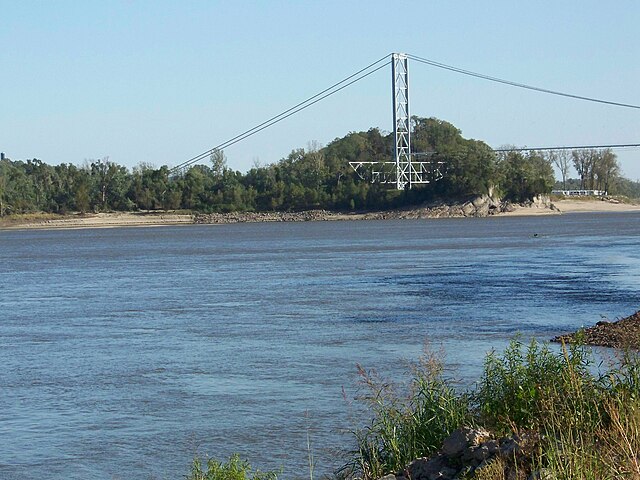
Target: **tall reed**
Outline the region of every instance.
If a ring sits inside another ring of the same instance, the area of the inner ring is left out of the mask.
[[[440,448],[445,437],[460,426],[483,426],[498,435],[527,432],[540,439],[539,446],[514,466],[521,467],[520,475],[528,475],[535,469],[544,468],[547,473],[559,479],[640,479],[640,357],[635,352],[626,352],[602,373],[595,368],[590,348],[579,344],[563,345],[560,354],[535,341],[526,345],[515,338],[500,356],[494,351],[487,355],[483,372],[475,389],[465,392],[457,391],[451,382],[443,376],[443,366],[434,355],[426,355],[414,370],[408,388],[403,389],[360,367],[359,372],[367,393],[360,398],[367,405],[370,418],[369,424],[354,433],[358,447],[349,463],[353,476],[369,480],[402,470],[411,460],[432,454]],[[477,471],[474,479],[488,479],[498,471],[506,472],[505,460],[496,460],[496,464]]]
[[[353,459],[347,468],[357,471],[363,478],[370,479],[377,478],[387,473],[399,470],[412,460],[418,457],[431,454],[439,449],[444,439],[452,430],[471,420],[467,398],[456,391],[451,381],[443,377],[443,365],[433,353],[426,351],[417,363],[412,366],[412,375],[408,385],[400,385],[384,380],[374,372],[358,367],[364,394],[359,397],[367,406],[371,415],[370,424],[354,432],[358,447]]]

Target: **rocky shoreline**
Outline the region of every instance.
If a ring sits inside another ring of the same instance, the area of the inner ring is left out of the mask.
[[[597,322],[595,326],[580,330],[574,333],[559,335],[552,339],[552,342],[561,343],[559,342],[570,343],[578,341],[587,345],[608,347],[615,348],[628,348],[636,350],[640,350],[640,310],[638,312],[614,322],[604,321]]]
[[[203,214],[186,212],[160,211],[112,212],[88,213],[69,213],[64,215],[35,213],[0,217],[0,230],[17,229],[72,229],[183,225],[204,224],[224,224],[258,222],[346,221],[355,220],[420,219],[454,218],[500,216],[523,216],[556,215],[564,213],[615,212],[640,212],[640,205],[607,200],[561,199],[553,202],[546,196],[538,196],[524,203],[515,204],[498,200],[485,195],[449,202],[434,202],[413,208],[368,212],[341,212],[322,210],[312,210],[296,212],[236,212]]]
[[[222,224],[272,222],[342,221],[456,218],[478,218],[496,216],[523,216],[556,215],[568,212],[631,212],[640,211],[640,205],[616,203],[601,201],[561,200],[552,203],[548,196],[541,195],[523,203],[513,203],[499,200],[486,195],[463,198],[456,201],[440,201],[424,204],[418,207],[379,211],[343,212],[323,210],[312,210],[293,212],[254,212],[198,213],[162,211],[114,212],[88,213],[72,213],[64,215],[46,214],[28,214],[0,218],[0,230],[13,229],[71,229],[183,225],[204,224]]]
[[[292,222],[315,221],[411,219],[454,218],[475,217],[479,218],[494,215],[513,212],[518,208],[545,210],[552,212],[560,212],[546,196],[539,196],[524,204],[515,205],[509,202],[502,202],[486,195],[483,195],[451,203],[435,202],[416,208],[371,212],[363,212],[357,213],[347,212],[343,213],[324,210],[312,210],[297,212],[242,212],[199,214],[194,215],[194,224],[222,224],[252,222]]]
[[[415,459],[401,471],[386,475],[378,480],[451,480],[463,478],[470,478],[475,474],[484,474],[479,478],[520,478],[534,480],[550,478],[544,468],[537,470],[532,466],[534,453],[539,447],[539,434],[532,432],[525,432],[519,435],[515,434],[507,437],[497,438],[485,429],[464,427],[455,431],[445,439],[439,452],[432,456]]]

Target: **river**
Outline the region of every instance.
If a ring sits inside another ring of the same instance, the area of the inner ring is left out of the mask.
[[[517,333],[542,340],[602,319],[631,314],[640,308],[640,213],[625,213],[472,219],[283,223],[105,229],[0,231],[0,479],[9,480],[26,478],[71,479],[182,479],[195,453],[223,458],[237,451],[263,469],[284,467],[283,478],[305,477],[308,437],[316,462],[316,476],[340,465],[333,449],[350,447],[350,437],[339,432],[360,424],[348,402],[356,392],[356,363],[398,377],[407,360],[418,357],[426,340],[446,353],[446,362],[463,384],[469,384],[480,373],[485,352],[501,348]]]

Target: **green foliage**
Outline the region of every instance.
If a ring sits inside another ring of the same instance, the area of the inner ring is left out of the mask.
[[[565,398],[583,398],[586,393],[597,397],[596,380],[590,372],[590,358],[585,348],[573,346],[566,350],[564,355],[555,354],[545,345],[532,341],[526,349],[520,340],[516,339],[511,342],[500,357],[493,351],[486,356],[484,370],[474,397],[482,423],[500,431],[507,431],[515,426],[522,429],[537,428],[550,400]]]
[[[614,180],[612,184],[612,188],[608,192],[611,194],[620,195],[635,199],[640,199],[640,180],[633,181],[622,177],[618,177],[618,178]]]
[[[408,394],[363,369],[359,369],[368,394],[362,398],[372,419],[368,426],[354,432],[358,447],[351,461],[342,469],[346,477],[372,480],[400,470],[413,459],[434,453],[441,447],[443,439],[455,429],[465,425],[483,426],[499,435],[526,431],[535,432],[540,440],[540,448],[533,452],[528,464],[546,468],[555,478],[572,479],[640,478],[640,459],[637,454],[640,449],[640,353],[628,352],[614,360],[604,373],[598,374],[592,365],[590,349],[581,345],[563,346],[559,354],[533,340],[527,347],[517,338],[498,356],[494,351],[487,355],[483,373],[477,387],[470,392],[458,392],[442,375],[442,366],[432,354],[414,370]],[[479,472],[473,479],[504,478],[499,458],[495,465]]]
[[[344,469],[359,471],[367,479],[378,478],[389,472],[398,471],[415,458],[431,454],[439,449],[445,437],[456,428],[470,421],[467,397],[456,393],[452,384],[443,377],[442,365],[433,354],[427,353],[413,369],[412,379],[404,389],[380,379],[375,373],[359,368],[362,384],[365,389],[365,394],[359,398],[367,405],[372,416],[370,424],[366,427],[355,432],[358,447],[353,462]]]
[[[546,194],[550,193],[555,183],[553,168],[550,160],[537,152],[531,152],[527,153],[512,151],[501,154],[497,167],[501,179],[500,188],[506,199],[522,203],[538,194]]]
[[[640,479],[640,353],[626,352],[611,361],[606,371],[598,375],[591,362],[591,351],[581,344],[563,345],[559,354],[533,340],[528,346],[515,338],[500,356],[493,352],[487,355],[482,376],[476,388],[469,392],[458,391],[444,375],[441,356],[427,351],[411,369],[408,382],[396,384],[358,366],[363,394],[357,398],[366,406],[369,423],[354,432],[357,447],[352,458],[338,473],[338,478],[373,480],[390,473],[400,471],[413,459],[433,454],[441,448],[443,440],[454,430],[462,426],[482,426],[498,434],[529,432],[539,439],[539,445],[522,464],[529,468],[517,478],[528,478],[532,468],[543,468],[555,479]],[[200,459],[195,457],[188,480],[277,480],[277,473],[255,471],[236,454],[225,463],[210,459],[204,469]],[[473,475],[474,480],[505,479],[506,457],[498,457]]]
[[[640,401],[640,353],[626,350],[619,355],[621,355],[619,365],[611,368],[604,378],[607,389],[630,401]]]
[[[209,459],[205,469],[203,469],[201,460],[197,457],[194,459],[190,474],[186,480],[277,480],[277,472],[266,472],[254,471],[248,462],[241,459],[238,454],[233,454],[227,463],[222,463],[214,459]]]
[[[567,392],[556,392],[545,401],[539,428],[544,438],[541,460],[559,478],[575,479],[640,478],[640,458],[637,453],[640,449],[640,359],[637,352],[627,352],[599,378],[570,373],[570,387]]]
[[[499,179],[497,175],[495,154],[489,146],[480,141],[463,139],[460,131],[451,124],[447,122],[433,118],[426,119],[413,116],[414,131],[412,137],[412,142],[416,151],[431,154],[434,161],[444,162],[446,173],[443,179],[434,185],[438,194],[445,196],[457,196],[487,194],[490,189],[498,184]]]
[[[620,177],[620,167],[617,161],[616,155],[609,149],[600,150],[592,149],[573,150],[571,154],[573,166],[580,177],[580,189],[597,190],[601,190],[610,191],[615,188],[615,184]]]
[[[245,174],[228,169],[225,153],[220,150],[213,151],[208,165],[194,165],[179,175],[169,175],[169,168],[141,164],[130,171],[106,158],[86,161],[83,167],[65,164],[50,166],[36,159],[24,161],[0,160],[0,216],[40,211],[53,213],[139,210],[182,209],[204,212],[257,211],[290,211],[316,209],[343,210],[381,210],[416,205],[435,198],[448,199],[500,192],[509,200],[524,201],[537,194],[550,192],[554,182],[552,163],[561,157],[536,153],[507,152],[498,158],[490,147],[483,142],[464,138],[456,127],[447,122],[433,118],[412,117],[412,148],[415,154],[427,154],[421,158],[439,163],[444,175],[441,180],[403,192],[359,177],[349,166],[349,162],[392,162],[394,137],[373,128],[365,132],[352,132],[331,142],[323,148],[313,145],[293,150],[287,157],[266,166],[256,166]],[[620,177],[615,157],[611,152],[575,152],[582,163],[582,181],[604,186],[630,196],[639,196],[637,185]],[[388,174],[392,177],[394,167],[387,164]]]

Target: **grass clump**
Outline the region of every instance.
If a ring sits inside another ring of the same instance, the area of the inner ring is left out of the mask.
[[[343,470],[358,474],[367,479],[378,478],[389,472],[400,470],[413,459],[436,452],[448,434],[460,425],[470,422],[471,418],[466,396],[456,392],[452,382],[444,377],[442,364],[433,353],[426,353],[416,364],[412,365],[412,376],[408,385],[400,385],[383,381],[374,371],[367,371],[358,365],[361,382],[365,393],[357,398],[364,402],[372,415],[371,423],[366,427],[355,432],[358,447],[353,459]]]
[[[386,381],[375,372],[358,366],[362,389],[357,399],[364,404],[368,419],[366,426],[354,432],[356,446],[349,461],[337,474],[338,478],[375,480],[387,474],[400,472],[416,458],[427,457],[440,451],[444,439],[459,427],[483,427],[491,438],[508,437],[507,442],[519,437],[518,447],[509,454],[496,454],[475,469],[461,463],[459,478],[469,480],[486,480],[544,478],[563,480],[594,480],[621,479],[640,480],[640,355],[629,351],[596,368],[590,349],[582,344],[562,345],[560,352],[553,351],[546,345],[533,341],[527,345],[515,338],[501,355],[491,351],[485,359],[483,372],[475,388],[465,392],[455,388],[455,383],[445,376],[441,356],[428,352],[412,367],[407,382]],[[234,454],[226,464],[210,459],[204,469],[198,457],[194,461],[189,480],[277,480],[277,473],[253,471],[249,464]]]
[[[544,433],[545,445],[542,459],[559,478],[576,479],[640,479],[640,358],[637,353],[626,352],[605,372],[598,376],[578,375],[569,370],[572,390],[564,397],[561,392],[555,392],[544,404],[540,429]]]
[[[273,472],[261,472],[258,470],[254,471],[248,461],[242,460],[238,454],[233,454],[227,463],[222,463],[214,459],[208,459],[205,470],[203,469],[202,462],[198,457],[194,458],[190,474],[186,480],[277,480],[277,473]]]
[[[583,422],[591,413],[592,401],[599,396],[597,381],[591,373],[592,357],[586,348],[574,345],[565,347],[561,355],[551,351],[548,346],[533,341],[526,347],[518,338],[511,342],[502,355],[498,355],[493,351],[487,354],[482,375],[477,388],[472,395],[477,418],[481,424],[502,434],[515,429],[537,429],[545,419],[546,410],[550,407],[556,408],[561,405],[567,407],[568,413],[577,413],[575,409],[580,409],[579,416]],[[567,405],[572,401],[575,405]]]
[[[484,427],[497,436],[517,434],[536,439],[536,446],[516,463],[498,457],[470,476],[477,479],[504,478],[509,464],[525,468],[517,474],[529,476],[535,470],[544,469],[545,474],[558,479],[640,479],[640,358],[637,353],[628,352],[614,361],[604,371],[596,370],[590,348],[577,344],[564,346],[559,353],[534,341],[526,345],[516,338],[500,356],[493,351],[487,355],[480,380],[474,390],[463,392],[455,389],[453,383],[443,376],[443,367],[435,355],[427,355],[413,371],[410,382],[402,389],[361,368],[362,383],[367,393],[359,398],[367,405],[371,420],[367,426],[355,432],[357,448],[345,469],[351,477],[371,480],[400,471],[413,459],[431,455],[442,447],[442,441],[456,429],[463,426]]]

